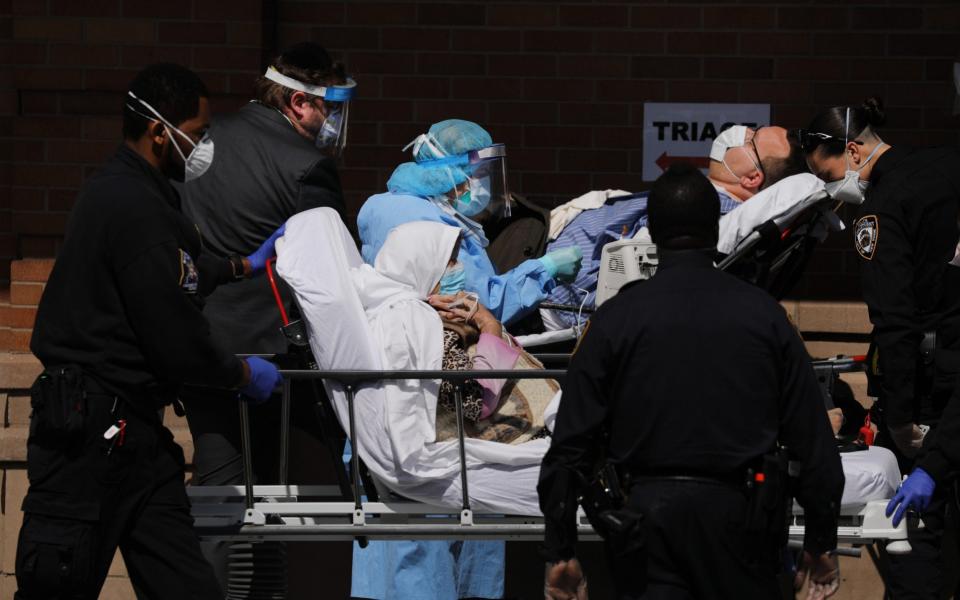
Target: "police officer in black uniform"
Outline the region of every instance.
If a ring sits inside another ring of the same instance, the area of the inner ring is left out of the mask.
[[[651,280],[629,285],[596,312],[574,355],[566,379],[551,446],[543,462],[538,490],[546,524],[547,591],[550,598],[574,598],[579,570],[574,554],[577,496],[587,496],[597,461],[614,466],[627,500],[616,521],[634,525],[625,532],[613,526],[608,531],[628,538],[613,545],[607,536],[608,559],[620,598],[779,598],[776,574],[787,510],[782,492],[783,471],[768,466],[781,461],[773,451],[782,444],[801,465],[795,494],[806,513],[803,572],[809,571],[819,598],[831,594],[839,582],[834,550],[843,476],[839,457],[808,354],[781,307],[765,292],[716,269],[713,262],[718,233],[719,199],[708,179],[688,164],[671,167],[653,186],[649,200],[650,230],[660,252],[659,270]]]
[[[877,441],[895,451],[905,474],[914,466],[915,460],[936,439],[943,448],[957,452],[960,437],[935,434],[944,409],[952,394],[960,367],[960,267],[955,259],[960,238],[960,152],[955,148],[915,148],[887,145],[876,131],[885,121],[881,102],[873,97],[860,106],[837,106],[822,111],[799,136],[811,170],[827,183],[827,191],[839,200],[861,205],[853,229],[855,247],[861,259],[862,288],[873,328],[870,368],[871,395],[879,397],[874,413],[880,429]],[[944,501],[937,501],[924,515],[925,529],[917,530],[911,520],[909,531],[913,551],[908,555],[891,557],[891,590],[895,598],[940,598],[944,565],[939,549],[944,515]],[[920,460],[921,469],[910,483],[910,488],[932,488],[931,477],[942,481],[948,472],[940,450],[933,450]]]
[[[175,400],[179,385],[186,381],[233,388],[255,402],[266,399],[280,380],[276,367],[260,359],[241,360],[212,342],[200,308],[202,293],[255,269],[272,250],[272,239],[247,259],[235,262],[205,256],[197,228],[180,213],[178,196],[167,178],[183,179],[185,171],[202,168],[195,149],[209,121],[208,93],[196,74],[178,65],[163,64],[146,68],[134,78],[124,102],[124,141],[110,161],[83,186],[69,222],[63,246],[40,303],[31,349],[46,367],[31,391],[33,408],[28,446],[29,489],[23,503],[24,518],[16,554],[17,599],[97,598],[117,548],[122,552],[133,585],[142,598],[222,598],[210,567],[201,555],[184,487],[184,456],[160,420],[163,408]]]

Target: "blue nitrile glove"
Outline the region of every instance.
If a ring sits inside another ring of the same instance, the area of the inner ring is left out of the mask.
[[[583,256],[579,246],[570,246],[553,251],[538,259],[551,277],[564,282],[572,282],[576,277],[581,267]]]
[[[249,368],[250,374],[250,381],[239,390],[246,401],[251,404],[260,404],[269,399],[276,388],[282,384],[282,377],[273,363],[258,357],[250,357],[245,359]]]
[[[261,273],[265,268],[265,265],[268,260],[276,256],[275,246],[276,240],[284,234],[285,230],[285,222],[255,251],[247,257],[253,274]]]
[[[929,505],[936,487],[935,481],[921,468],[916,468],[906,479],[886,507],[886,517],[894,514],[892,522],[895,527],[899,524],[907,510],[912,509],[918,512],[924,511]]]

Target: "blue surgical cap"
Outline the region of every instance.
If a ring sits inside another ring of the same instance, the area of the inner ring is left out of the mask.
[[[432,125],[428,131],[431,141],[447,156],[457,155],[487,147],[493,144],[490,134],[483,128],[474,122],[458,119],[448,119]],[[414,159],[418,162],[440,158],[427,144],[422,144],[415,152]]]
[[[426,197],[441,196],[467,180],[467,174],[464,169],[453,165],[439,166],[426,166],[413,162],[407,162],[399,165],[392,174],[387,183],[388,192],[397,193],[404,193]]]

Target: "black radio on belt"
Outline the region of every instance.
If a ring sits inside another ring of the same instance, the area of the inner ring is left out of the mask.
[[[603,538],[616,553],[622,556],[640,550],[643,545],[640,526],[643,518],[642,514],[626,507],[628,490],[624,486],[615,466],[611,462],[603,461],[597,470],[592,481],[584,483],[581,487],[581,493],[578,500],[594,530]]]
[[[84,422],[87,411],[87,402],[81,367],[74,365],[46,368],[36,380],[30,390],[32,411],[31,416],[30,437],[35,441],[47,444],[66,446],[82,437]]]
[[[780,449],[762,456],[755,465],[746,469],[745,485],[748,491],[746,526],[746,533],[763,537],[779,546],[786,544],[788,531],[789,509],[788,476],[788,457],[785,449]]]

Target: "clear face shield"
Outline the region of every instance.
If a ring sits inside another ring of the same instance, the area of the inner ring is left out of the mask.
[[[316,136],[315,143],[319,149],[341,155],[346,145],[350,102],[354,96],[357,84],[353,79],[348,77],[345,84],[324,86],[314,85],[299,81],[284,75],[271,66],[265,72],[264,77],[285,87],[303,92],[323,101],[324,121]]]
[[[497,144],[467,153],[461,167],[467,176],[466,182],[454,188],[451,203],[459,213],[476,221],[489,223],[511,215],[511,201],[507,179],[506,160],[506,148],[504,144]]]

